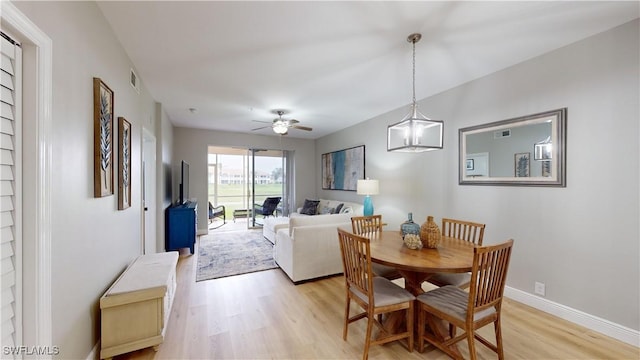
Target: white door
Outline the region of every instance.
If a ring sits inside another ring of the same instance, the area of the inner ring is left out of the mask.
[[[22,159],[21,154],[22,140],[21,103],[21,50],[9,37],[2,33],[1,43],[0,80],[0,295],[0,331],[1,337],[0,341],[7,349],[21,343],[22,320],[21,316],[22,288],[22,182]]]
[[[157,223],[156,198],[156,138],[147,130],[143,128],[143,152],[142,156],[143,160],[142,182],[143,186],[143,202],[142,200],[144,224],[143,248],[144,254],[150,254],[158,252],[157,245],[157,236],[156,227]]]

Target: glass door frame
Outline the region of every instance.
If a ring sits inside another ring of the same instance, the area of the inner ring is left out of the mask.
[[[250,148],[247,153],[248,158],[247,165],[247,188],[249,207],[251,209],[247,224],[248,228],[260,228],[264,225],[256,221],[257,219],[255,211],[253,211],[256,205],[260,206],[264,200],[260,201],[257,201],[257,197],[256,190],[256,184],[260,182],[256,179],[259,175],[256,170],[256,158],[261,157],[257,154],[260,152],[280,152],[280,164],[282,172],[282,180],[279,194],[264,194],[267,196],[281,196],[281,201],[273,215],[283,214],[284,206],[287,202],[287,191],[286,162],[285,151],[275,149],[271,150],[265,149],[256,149]],[[276,156],[268,156],[272,158]]]

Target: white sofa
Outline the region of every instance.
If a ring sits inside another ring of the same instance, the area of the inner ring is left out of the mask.
[[[262,227],[263,232],[263,236],[273,244],[275,244],[276,232],[280,229],[285,228],[285,229],[289,227],[289,221],[291,216],[292,217],[301,215],[297,213],[293,213],[288,217],[268,217],[264,219],[263,228]]]
[[[273,244],[275,244],[276,234],[279,229],[289,228],[289,219],[293,217],[305,216],[309,216],[311,215],[299,214],[302,208],[298,208],[295,213],[291,213],[289,217],[268,217],[264,219],[263,226],[263,236]],[[327,211],[331,209],[336,209],[340,204],[344,205],[342,207],[343,213],[349,213],[362,215],[363,205],[355,203],[333,200],[319,199],[320,202],[316,209],[316,215],[321,215],[323,211]]]
[[[287,224],[284,220],[274,220],[275,239],[274,254],[275,261],[294,283],[298,283],[302,281],[342,273],[343,271],[340,250],[337,234],[337,227],[351,230],[351,217],[362,215],[362,205],[353,203],[321,199],[318,209],[334,208],[342,202],[347,209],[345,213],[333,214],[305,215],[297,213],[291,215]]]

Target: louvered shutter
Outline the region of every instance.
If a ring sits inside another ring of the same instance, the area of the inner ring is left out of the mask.
[[[20,182],[21,178],[21,148],[20,135],[21,123],[16,109],[20,106],[21,78],[21,49],[2,35],[0,51],[1,55],[0,64],[1,69],[0,74],[0,295],[0,333],[2,346],[11,346],[20,345],[21,315],[21,240],[22,233],[20,228],[21,194]]]

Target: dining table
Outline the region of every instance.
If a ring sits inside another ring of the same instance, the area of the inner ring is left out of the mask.
[[[386,230],[388,231],[374,232],[362,235],[370,239],[370,250],[372,262],[396,268],[404,279],[404,286],[406,290],[417,296],[424,292],[421,284],[436,273],[461,273],[470,272],[472,268],[475,244],[471,242],[443,235],[435,248],[410,249],[404,243],[400,231]],[[429,316],[427,318],[430,330],[436,337],[443,341],[448,338],[448,327],[436,318]],[[391,333],[397,332],[400,327],[404,326],[404,316],[398,312],[390,315],[384,322],[384,327]],[[414,321],[416,333],[419,310],[416,305],[414,312],[416,316]],[[456,346],[452,345],[452,350],[457,351]]]

